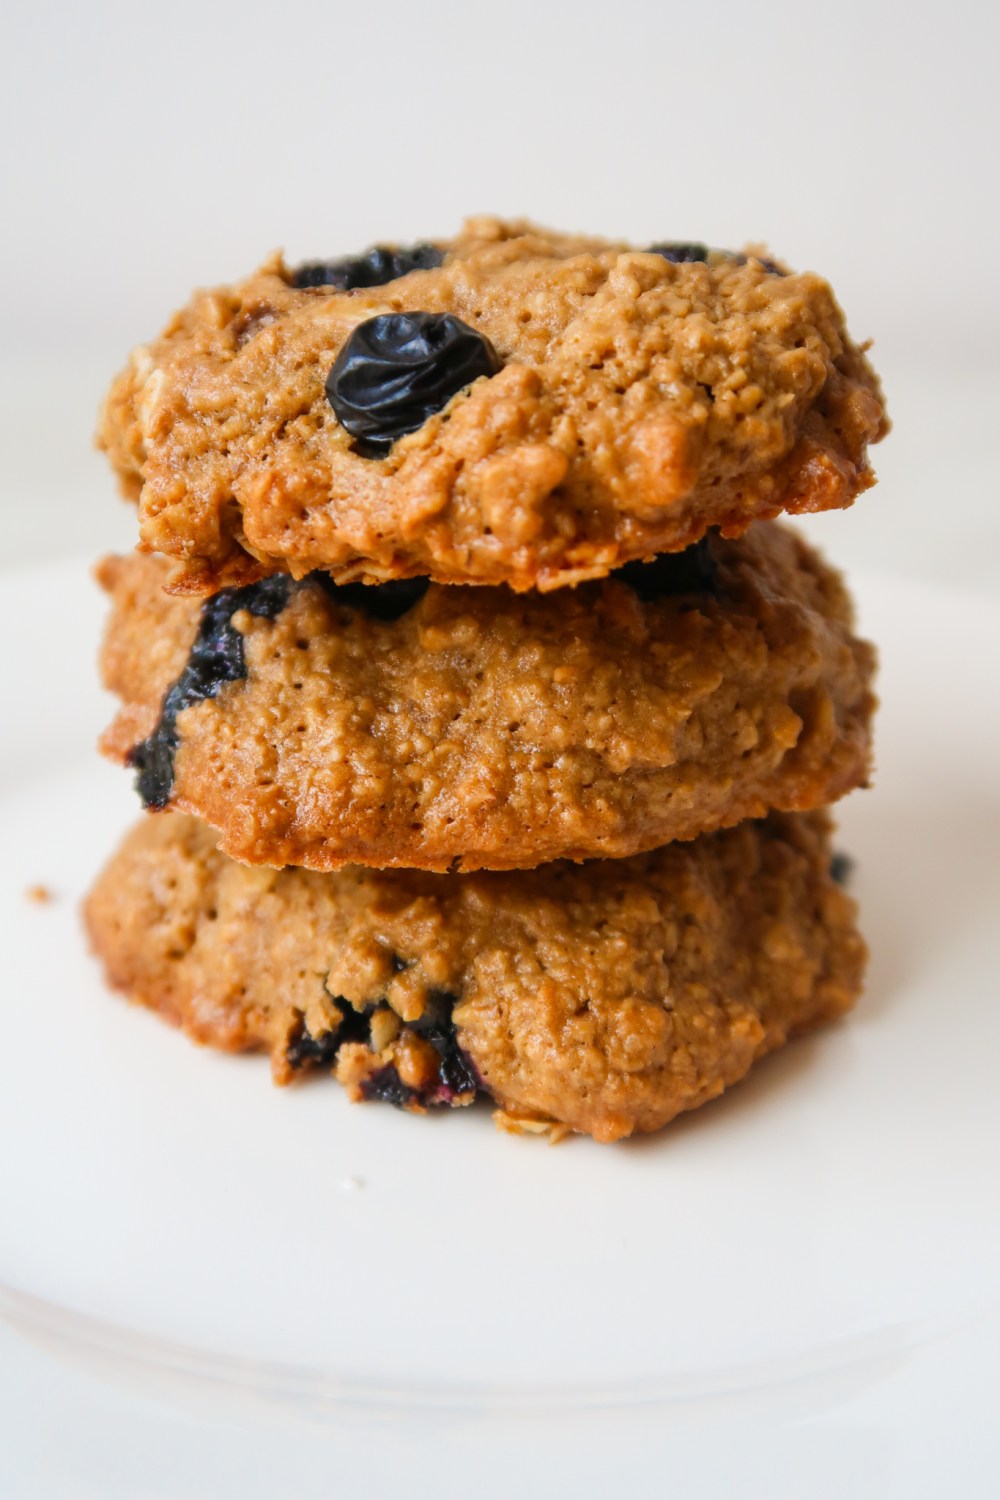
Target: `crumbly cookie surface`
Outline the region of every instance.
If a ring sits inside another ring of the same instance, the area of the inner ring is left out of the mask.
[[[708,537],[696,549],[552,596],[408,583],[341,588],[313,578],[296,585],[278,578],[200,603],[164,594],[165,560],[147,557],[107,560],[100,575],[114,602],[102,658],[104,682],[125,701],[102,746],[115,759],[157,766],[171,724],[176,746],[151,800],[200,815],[219,831],[224,851],[245,862],[333,869],[347,863],[432,869],[526,868],[557,858],[624,856],[767,812],[823,806],[865,780],[869,768],[874,652],[852,634],[851,602],[838,576],[790,528],[762,522],[737,541]],[[201,701],[170,688],[193,676]],[[387,601],[403,613],[386,619]]]
[[[872,480],[865,450],[887,427],[878,383],[825,281],[811,273],[781,275],[768,261],[711,253],[706,260],[674,263],[659,253],[478,218],[438,248],[441,264],[348,292],[299,278],[277,257],[236,286],[197,294],[158,338],[137,350],[107,397],[98,435],[129,492],[138,496],[141,544],[179,561],[172,587],[201,594],[285,569],[296,577],[321,568],[342,581],[427,575],[440,582],[497,583],[545,590],[603,575],[624,561],[684,548],[713,525],[737,535],[755,518],[848,505]],[[334,414],[324,388],[334,363],[359,325],[377,316],[416,311],[452,315],[489,341],[502,368],[475,380],[381,456],[365,456]]]
[[[137,824],[97,882],[85,909],[91,938],[113,984],[211,1046],[269,1051],[279,1083],[308,1066],[332,1067],[355,1099],[382,1099],[414,1108],[467,1102],[484,1091],[512,1117],[554,1121],[604,1141],[658,1128],[742,1078],[754,1061],[795,1034],[846,1012],[858,996],[865,958],[852,901],[830,877],[829,822],[824,814],[781,815],[623,861],[551,865],[532,872],[449,876],[352,869],[331,874],[250,869],[221,856],[208,829],[191,817],[169,813]]]

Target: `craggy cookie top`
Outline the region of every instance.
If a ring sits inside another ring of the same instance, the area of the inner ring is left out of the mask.
[[[331,874],[247,869],[220,856],[210,832],[192,818],[169,814],[139,823],[98,881],[86,907],[89,931],[113,983],[215,1047],[268,1049],[279,1082],[307,1065],[333,1067],[354,1098],[381,1099],[411,1107],[465,1103],[482,1091],[513,1116],[555,1121],[605,1141],[654,1128],[720,1094],[790,1035],[847,1011],[859,991],[866,949],[855,928],[855,905],[832,879],[827,819],[821,814],[772,818],[623,861],[549,865],[535,871],[455,876],[353,869]]]
[[[401,580],[378,585],[333,585],[323,573],[297,583],[281,574],[201,600],[168,596],[161,589],[170,565],[157,556],[107,560],[99,573],[114,602],[102,659],[105,682],[125,704],[103,744],[108,753],[135,766],[145,802],[195,812],[219,830],[224,851],[249,863],[333,869],[345,863],[437,869],[526,868],[557,858],[620,856],[778,809],[823,806],[865,780],[869,766],[874,652],[853,635],[850,600],[838,576],[790,529],[770,521],[731,541],[714,534],[693,547],[552,596]]]
[[[603,575],[624,561],[682,549],[713,526],[737,535],[756,517],[845,506],[873,481],[865,451],[887,428],[879,386],[826,282],[812,273],[787,273],[763,258],[667,244],[642,250],[483,217],[469,221],[455,240],[291,270],[277,257],[235,286],[197,294],[155,341],[137,349],[107,396],[98,437],[139,505],[141,546],[179,559],[175,590],[205,594],[273,572],[327,571],[340,581],[426,575],[439,582],[496,583],[550,589]]]

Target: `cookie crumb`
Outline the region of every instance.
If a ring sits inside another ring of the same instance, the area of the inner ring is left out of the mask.
[[[54,900],[54,894],[50,888],[43,884],[38,883],[28,886],[25,890],[25,898],[35,904],[48,904]]]
[[[493,1123],[500,1131],[514,1135],[525,1135],[548,1136],[548,1145],[557,1145],[574,1132],[568,1125],[548,1118],[518,1114],[502,1109],[497,1109],[492,1114]]]

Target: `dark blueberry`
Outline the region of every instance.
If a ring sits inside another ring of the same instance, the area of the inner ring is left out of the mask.
[[[257,583],[238,589],[225,589],[208,600],[203,607],[197,634],[184,670],[165,695],[157,725],[149,738],[132,748],[127,762],[137,770],[136,786],[145,807],[164,808],[169,802],[173,785],[174,756],[179,743],[176,720],[181,711],[191,705],[217,695],[224,685],[246,676],[242,636],[232,626],[232,616],[241,610],[273,620],[284,608],[295,585],[286,575],[273,575]]]
[[[718,584],[718,573],[708,540],[703,537],[699,542],[679,552],[661,554],[649,562],[631,562],[616,570],[613,576],[628,584],[643,601],[651,602],[661,598],[696,593],[714,593]]]
[[[746,264],[751,259],[756,260],[767,273],[772,275],[783,276],[788,274],[772,260],[766,257],[754,256],[751,257],[741,253],[735,258],[740,265]]]
[[[317,1036],[311,1035],[303,1019],[291,1039],[286,1050],[286,1060],[291,1067],[296,1068],[315,1063],[320,1066],[332,1066],[341,1046],[349,1042],[370,1042],[370,1019],[377,1006],[371,1004],[359,1012],[343,997],[332,997],[342,1017],[337,1026]]]
[[[456,1096],[480,1091],[484,1087],[474,1066],[459,1046],[451,1016],[455,1001],[451,995],[436,993],[430,996],[424,1014],[404,1029],[431,1043],[439,1057],[436,1076],[425,1088],[416,1089],[403,1083],[394,1064],[386,1064],[374,1071],[360,1087],[365,1100],[386,1102],[402,1107],[415,1102],[424,1105],[451,1102]],[[391,1009],[385,1001],[370,1004],[358,1011],[343,997],[332,997],[341,1015],[339,1026],[314,1037],[302,1021],[288,1044],[285,1057],[292,1068],[300,1068],[309,1065],[332,1066],[342,1045],[351,1042],[371,1043],[371,1016]]]
[[[169,804],[173,784],[173,760],[180,741],[175,722],[183,708],[217,695],[223,686],[245,677],[243,636],[232,627],[232,616],[242,608],[257,616],[274,620],[300,585],[286,575],[278,573],[245,588],[222,590],[203,605],[197,634],[185,668],[164,696],[158,723],[149,738],[132,748],[127,763],[138,771],[136,787],[145,806],[160,809]],[[395,580],[376,585],[351,584],[337,587],[325,573],[314,573],[302,582],[315,581],[336,601],[387,622],[400,618],[422,598],[430,583],[426,578]]]
[[[354,583],[338,585],[326,574],[314,574],[315,578],[323,587],[332,601],[366,613],[373,618],[385,622],[395,621],[404,615],[417,604],[427,591],[430,580],[422,577],[388,581],[377,584]]]
[[[483,1087],[478,1072],[458,1044],[453,1030],[447,1038],[447,1046],[439,1047],[441,1058],[439,1077],[442,1088],[451,1096],[477,1092]],[[438,1042],[432,1036],[430,1040],[438,1047]]]
[[[830,865],[830,876],[838,885],[845,887],[850,883],[855,867],[855,860],[844,852],[836,851],[833,855]]]
[[[422,1016],[410,1025],[410,1029],[433,1045],[439,1056],[438,1087],[447,1096],[478,1091],[482,1086],[478,1073],[458,1043],[456,1030],[452,1020],[452,1011],[456,1002],[453,996],[437,992],[431,996]]]
[[[676,263],[706,262],[709,254],[709,249],[706,245],[695,242],[688,243],[678,242],[676,243],[662,243],[649,246],[646,253],[657,254],[669,262]]]
[[[370,1020],[376,1009],[385,1008],[372,1003],[359,1010],[345,999],[338,997],[337,1002],[342,1018],[337,1033],[338,1046],[350,1042],[362,1042],[367,1044],[370,1039]]]
[[[502,361],[487,338],[451,314],[413,312],[379,315],[356,326],[331,368],[326,383],[327,398],[341,424],[358,442],[358,450],[368,456],[384,456],[398,437],[418,429],[431,415],[441,410],[456,393],[479,377],[498,373]]]
[[[314,1037],[303,1022],[300,1028],[290,1040],[286,1050],[286,1062],[293,1068],[300,1068],[308,1064],[315,1064],[319,1066],[332,1066],[343,1039],[338,1029],[331,1030]]]
[[[379,287],[416,270],[432,269],[442,264],[445,251],[432,244],[422,243],[409,247],[375,246],[362,255],[344,258],[330,262],[310,262],[298,267],[292,274],[291,285],[299,289],[329,286],[342,290]]]
[[[671,263],[706,262],[710,253],[709,247],[699,243],[666,243],[649,246],[646,252],[658,254]],[[782,276],[786,274],[773,260],[763,257],[753,256],[768,274]],[[746,264],[750,257],[742,253],[736,253],[729,251],[721,251],[717,252],[739,265]]]
[[[361,1085],[361,1094],[366,1101],[379,1101],[402,1107],[416,1099],[416,1091],[403,1083],[394,1065],[388,1064],[367,1077]]]

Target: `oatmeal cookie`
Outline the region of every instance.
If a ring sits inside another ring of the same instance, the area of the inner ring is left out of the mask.
[[[381,1099],[412,1108],[469,1102],[479,1092],[499,1103],[506,1122],[556,1122],[605,1142],[655,1128],[714,1097],[745,1075],[755,1060],[793,1035],[848,1011],[858,995],[865,957],[852,902],[830,875],[829,822],[824,814],[780,815],[624,860],[552,865],[530,872],[462,876],[350,869],[331,874],[246,868],[219,854],[210,830],[193,818],[171,813],[139,823],[98,880],[85,908],[89,931],[112,984],[180,1026],[197,1041],[228,1050],[268,1050],[278,1083],[311,1066],[332,1069],[354,1099]]]
[[[431,869],[526,868],[554,859],[623,856],[765,813],[823,806],[865,780],[869,768],[874,652],[852,635],[851,604],[838,575],[790,530],[770,521],[731,541],[714,534],[692,548],[552,596],[398,580],[381,586],[332,585],[324,573],[297,583],[281,574],[201,602],[163,593],[168,564],[156,556],[109,559],[99,573],[114,602],[102,658],[104,681],[125,703],[102,743],[110,757],[135,765],[145,803],[195,812],[219,831],[224,852],[244,862],[332,870],[346,863]]]
[[[470,220],[455,240],[290,269],[279,256],[233,287],[198,293],[156,340],[136,350],[106,399],[98,433],[129,493],[138,497],[141,546],[178,560],[172,588],[202,594],[284,570],[296,577],[322,569],[341,582],[423,576],[445,583],[500,583],[544,590],[603,576],[623,562],[685,548],[713,526],[737,536],[757,517],[845,506],[873,482],[865,451],[888,427],[878,383],[826,282],[812,273],[787,273],[766,258],[671,243],[642,249],[483,218]]]

